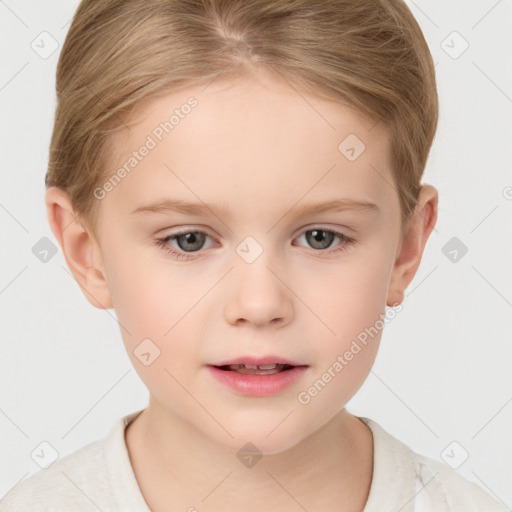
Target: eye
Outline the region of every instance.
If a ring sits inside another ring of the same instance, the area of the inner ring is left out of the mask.
[[[155,245],[163,247],[163,249],[179,259],[189,260],[194,257],[186,253],[193,253],[198,251],[203,248],[203,245],[206,238],[211,238],[207,233],[200,231],[183,231],[157,240]],[[177,249],[170,244],[171,241],[175,241],[179,245]]]
[[[189,260],[194,258],[193,254],[204,248],[204,243],[207,238],[214,239],[206,233],[202,231],[191,231],[189,230],[176,233],[155,241],[156,245],[163,248],[167,252],[178,259]],[[313,249],[317,249],[317,252],[325,252],[329,254],[341,252],[348,249],[350,245],[355,244],[355,240],[342,233],[337,231],[324,229],[319,227],[306,230],[298,239],[305,237],[307,243],[311,245]],[[340,241],[336,248],[330,251],[324,251],[329,247],[337,237]],[[171,245],[171,242],[176,242],[178,247]]]
[[[317,249],[323,252],[333,253],[347,250],[350,245],[355,243],[354,239],[342,233],[337,231],[324,229],[320,227],[316,227],[306,230],[298,239],[298,240],[304,237],[307,242],[313,249]],[[324,249],[329,248],[336,237],[341,241],[333,251],[324,251]]]

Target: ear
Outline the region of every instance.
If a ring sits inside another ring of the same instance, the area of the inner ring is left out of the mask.
[[[49,224],[62,249],[68,266],[85,296],[92,305],[100,309],[113,308],[113,303],[107,286],[106,275],[100,249],[94,235],[86,230],[75,213],[70,199],[67,193],[56,187],[48,187],[45,199]]]
[[[438,193],[436,189],[429,185],[423,185],[420,192],[415,210],[411,216],[405,227],[403,237],[400,245],[397,254],[389,285],[387,303],[388,306],[395,306],[403,302],[405,290],[414,277],[419,266],[427,240],[436,224],[438,211]]]

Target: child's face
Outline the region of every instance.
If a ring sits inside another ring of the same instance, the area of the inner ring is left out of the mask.
[[[380,124],[375,126],[349,107],[302,93],[260,75],[258,80],[214,81],[208,86],[189,87],[148,103],[132,129],[116,139],[111,165],[112,175],[126,162],[144,143],[151,149],[101,201],[99,242],[108,287],[130,359],[152,395],[152,406],[162,418],[181,421],[218,443],[237,449],[249,440],[266,453],[290,448],[331,420],[347,403],[366,379],[377,353],[392,274],[400,242],[400,209],[391,169],[387,135]],[[248,396],[217,380],[207,365],[247,356],[271,355],[307,366],[290,386],[267,396]],[[210,206],[218,215],[175,212],[133,213],[138,207],[166,200],[189,202]],[[345,200],[370,202],[377,206],[297,215],[307,205]],[[166,242],[189,260],[172,255],[156,242],[181,231],[197,234]],[[367,146],[363,152],[349,139],[345,146],[356,149],[343,154],[337,146],[353,133]],[[170,133],[156,129],[168,120],[178,108]],[[335,230],[355,241],[350,243],[321,230]],[[192,96],[198,105],[182,108]],[[156,351],[147,338],[161,351],[150,365]],[[309,392],[316,382],[319,390]]]

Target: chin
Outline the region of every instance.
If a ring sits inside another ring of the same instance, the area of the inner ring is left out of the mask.
[[[237,453],[245,446],[249,443],[257,448],[255,452],[265,455],[279,454],[291,449],[304,439],[307,435],[301,436],[300,428],[294,431],[291,424],[286,428],[282,425],[278,426],[272,433],[272,428],[263,428],[261,424],[253,423],[251,425],[234,427],[233,425],[225,425],[227,429],[234,437],[232,438],[226,435],[216,435],[213,441],[230,449]],[[247,447],[247,451],[253,450],[253,448]]]

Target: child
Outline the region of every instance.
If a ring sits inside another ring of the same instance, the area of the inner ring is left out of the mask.
[[[389,313],[398,311],[437,219],[438,194],[434,187],[420,183],[437,126],[438,102],[432,57],[419,27],[403,0],[85,0],[79,5],[62,50],[57,73],[58,105],[46,179],[48,219],[69,266],[93,307],[114,308],[128,354],[151,395],[148,407],[121,418],[105,439],[91,443],[16,486],[1,502],[1,511],[242,511],[456,512],[505,510],[480,488],[438,461],[414,453],[371,419],[352,415],[344,407],[368,377]]]

